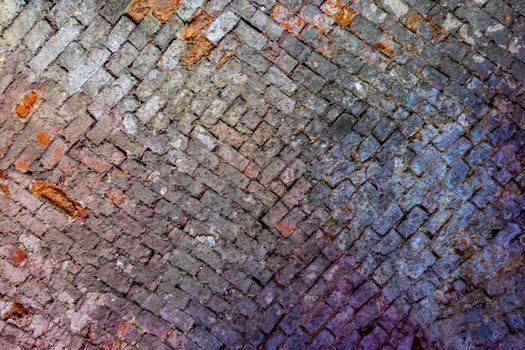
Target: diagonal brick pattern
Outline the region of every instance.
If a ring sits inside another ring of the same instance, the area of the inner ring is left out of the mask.
[[[2,0],[0,6],[0,349],[208,349],[525,349],[525,234],[525,112],[525,7],[520,0],[374,0],[368,1],[328,0],[109,0]]]

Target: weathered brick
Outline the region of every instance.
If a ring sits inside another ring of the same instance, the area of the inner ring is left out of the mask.
[[[181,63],[189,69],[193,69],[194,66],[204,57],[210,54],[213,47],[212,43],[207,39],[202,36],[195,40],[182,56],[181,59]]]
[[[83,63],[77,67],[73,71],[69,73],[68,77],[69,87],[69,93],[72,94],[78,91],[87,80],[103,65],[110,56],[110,52],[105,49],[94,49],[89,55]]]
[[[13,47],[24,37],[34,24],[43,10],[47,8],[49,4],[44,1],[34,1],[28,4],[13,22],[3,33],[3,40],[6,45]]]
[[[88,215],[88,211],[82,205],[67,194],[61,189],[55,185],[46,181],[38,180],[32,183],[31,190],[36,194],[42,197],[47,200],[70,216],[81,220],[85,220]]]
[[[208,13],[203,10],[196,11],[196,13],[194,18],[187,24],[182,28],[178,34],[179,38],[186,40],[191,39],[195,39],[201,35],[205,27],[209,25],[212,21],[212,17]]]
[[[253,15],[251,19],[251,23],[256,27],[264,32],[268,34],[269,37],[273,40],[277,40],[280,36],[284,29],[278,25],[274,22],[273,22],[271,18],[263,12],[258,9]]]
[[[49,66],[72,41],[76,39],[80,32],[81,25],[75,20],[71,19],[49,40],[31,60],[29,64],[36,72],[41,73]]]
[[[136,79],[129,75],[123,75],[112,84],[104,89],[97,97],[95,101],[88,107],[88,111],[98,120],[106,113],[126,95],[136,83]]]
[[[237,23],[239,19],[233,12],[229,11],[225,11],[220,15],[212,22],[210,24],[205,31],[205,35],[208,40],[212,43],[216,45],[226,34],[234,28]]]
[[[282,5],[278,4],[272,8],[271,17],[283,28],[291,33],[295,34],[299,34],[304,26],[304,22],[298,17],[293,14],[289,9]]]
[[[321,10],[328,14],[328,15],[332,17],[339,23],[343,26],[348,26],[352,20],[356,13],[351,7],[342,2],[338,0],[327,0],[320,6]]]
[[[119,21],[113,28],[109,34],[107,40],[103,43],[113,52],[117,52],[120,47],[126,40],[129,35],[134,30],[135,26],[132,21],[131,21],[126,17],[122,17]]]
[[[38,106],[43,100],[42,93],[37,90],[32,90],[25,95],[18,103],[14,108],[13,111],[16,116],[23,119],[28,118],[31,114]]]
[[[520,273],[525,236],[520,233],[525,199],[522,193],[523,107],[523,9],[517,1],[476,0],[467,6],[456,0],[427,1],[251,0],[120,0],[44,1],[0,0],[0,94],[0,221],[3,318],[0,327],[0,348],[68,348],[213,349],[228,348],[259,349],[494,348],[520,348],[524,321],[517,317],[523,286]]]
[[[68,147],[64,141],[60,138],[56,138],[47,149],[41,159],[42,166],[46,169],[51,169],[57,164],[67,151]]]

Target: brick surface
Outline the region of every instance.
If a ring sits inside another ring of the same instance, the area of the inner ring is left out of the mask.
[[[389,0],[363,1],[331,0],[109,0],[0,0],[0,349],[30,349],[524,349],[524,254],[525,247],[524,144],[525,9],[521,1]]]

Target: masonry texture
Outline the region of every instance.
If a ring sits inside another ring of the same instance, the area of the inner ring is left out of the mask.
[[[525,350],[525,1],[513,0],[0,0],[0,349],[214,350],[223,349],[503,349]]]

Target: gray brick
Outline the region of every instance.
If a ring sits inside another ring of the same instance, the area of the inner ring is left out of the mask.
[[[195,12],[204,4],[204,0],[182,0],[177,10],[177,14],[183,21],[188,22],[192,17]]]
[[[170,1],[90,0],[34,1],[0,0],[0,90],[4,104],[0,103],[0,213],[2,290],[17,291],[18,298],[2,294],[1,348],[32,348],[42,345],[92,349],[117,342],[142,349],[358,349],[429,347],[434,348],[518,348],[523,342],[523,320],[517,316],[524,288],[519,273],[525,237],[522,233],[525,177],[521,172],[525,99],[520,88],[525,71],[523,40],[525,7],[519,1],[477,0],[466,6],[458,0],[423,1],[409,0],[352,1],[344,0],[254,0]],[[212,50],[193,67],[179,64],[182,57],[201,56],[195,42],[212,39]],[[177,37],[183,26],[196,32],[190,39]],[[196,11],[207,11],[211,22],[194,19]]]
[[[326,79],[333,79],[337,72],[337,67],[328,60],[316,52],[312,52],[304,63],[308,66],[314,71]]]
[[[230,31],[234,28],[237,23],[239,19],[233,12],[229,11],[225,11],[220,15],[210,24],[206,30],[205,35],[212,43],[216,44]]]
[[[24,4],[22,1],[10,0],[12,1],[7,1],[4,3],[2,5],[0,13],[0,25],[3,27],[7,26],[22,8]]]
[[[186,45],[181,41],[175,40],[162,55],[160,59],[158,64],[159,68],[166,70],[171,70],[176,67],[186,48]]]
[[[144,78],[147,74],[154,66],[157,60],[161,54],[160,50],[154,45],[147,45],[140,53],[133,63],[131,67],[131,72],[136,76],[140,78]]]
[[[271,86],[266,91],[266,96],[273,105],[284,113],[289,115],[293,110],[295,106],[295,101],[291,99],[283,93],[276,89],[275,87]]]
[[[401,17],[405,15],[409,10],[409,6],[403,1],[399,0],[382,0],[381,2],[384,7],[388,10],[395,14],[397,17]]]
[[[202,348],[213,350],[217,350],[222,346],[218,339],[201,327],[197,327],[189,335],[193,342],[197,344]]]
[[[283,31],[282,27],[277,24],[267,15],[263,12],[259,10],[256,10],[251,19],[253,25],[264,32],[267,33],[270,38],[275,41],[280,37]]]
[[[53,28],[45,21],[39,21],[29,32],[24,39],[24,43],[26,47],[34,53],[35,53],[40,46],[50,37],[53,32]]]
[[[391,228],[402,218],[403,214],[400,208],[395,204],[391,204],[381,217],[375,220],[373,227],[380,235],[386,234],[390,228]]]
[[[318,75],[313,72],[304,65],[299,65],[294,71],[292,77],[293,80],[303,84],[304,85],[314,92],[319,92],[323,87],[325,83],[324,79]]]
[[[352,21],[350,25],[351,30],[359,37],[364,40],[371,45],[376,45],[380,40],[382,36],[382,32],[375,26],[364,18],[360,16],[356,16]]]
[[[135,85],[136,81],[133,77],[127,75],[123,75],[112,84],[104,89],[97,97],[95,101],[88,107],[89,112],[97,119],[99,119],[106,113],[129,92],[131,88]]]
[[[310,51],[308,47],[293,36],[286,33],[280,37],[279,41],[282,48],[288,52],[291,56],[300,61],[304,60]]]
[[[40,13],[46,9],[49,5],[46,1],[40,0],[36,0],[30,2],[17,17],[13,22],[3,33],[3,40],[5,44],[9,46],[14,47],[21,41],[38,19]]]
[[[86,53],[82,46],[76,42],[72,42],[62,53],[59,57],[57,61],[58,64],[63,67],[70,71],[74,70],[78,65],[80,65]]]
[[[105,20],[101,16],[95,18],[82,34],[80,42],[83,47],[87,50],[91,50],[95,46],[100,43],[104,43],[103,39],[111,29],[111,25]]]
[[[248,25],[243,21],[241,21],[234,31],[237,35],[245,44],[254,49],[260,50],[264,47],[266,43],[266,39],[263,34],[257,31]]]
[[[118,22],[113,28],[109,34],[107,40],[103,43],[113,52],[117,52],[122,44],[127,40],[127,38],[135,28],[135,24],[131,20],[126,17],[122,17]]]
[[[273,84],[280,88],[284,92],[288,95],[291,95],[297,89],[297,85],[281,71],[275,67],[270,67],[267,72],[265,76],[271,84]]]
[[[76,39],[80,32],[81,25],[77,21],[72,19],[67,22],[52,38],[52,40],[49,40],[31,60],[29,64],[35,71],[41,73],[54,61],[67,46],[70,42]]]
[[[364,161],[371,157],[378,149],[380,144],[379,143],[374,137],[371,136],[365,139],[364,139],[359,148],[359,159],[360,161]]]
[[[100,48],[96,48],[87,56],[84,62],[68,74],[69,89],[69,93],[72,94],[78,91],[87,80],[104,64],[111,54],[108,50]]]
[[[405,238],[415,233],[418,229],[425,221],[428,216],[425,211],[418,207],[414,207],[402,222],[396,229],[401,235]]]

